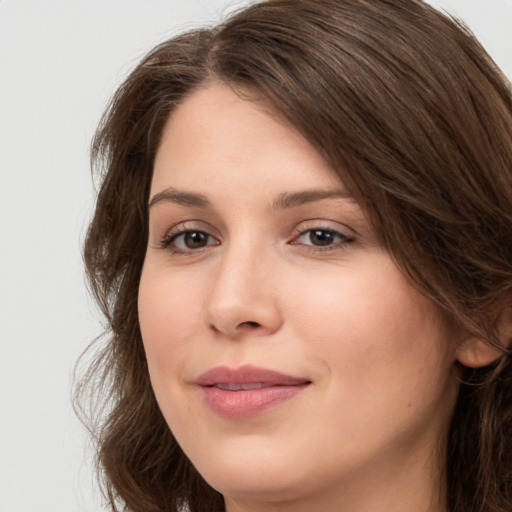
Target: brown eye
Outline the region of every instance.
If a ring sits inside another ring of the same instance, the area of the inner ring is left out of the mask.
[[[205,232],[193,230],[188,230],[173,234],[167,235],[161,242],[161,247],[165,249],[170,249],[172,253],[179,254],[185,254],[197,251],[208,246],[218,245],[219,243],[217,239]]]
[[[342,249],[348,244],[354,242],[354,238],[344,234],[336,230],[324,228],[313,228],[302,231],[297,238],[294,238],[293,245],[302,245],[307,246],[308,249],[319,252],[324,251]]]
[[[183,244],[189,249],[196,249],[204,247],[208,244],[208,235],[202,232],[198,231],[190,231],[183,234]]]
[[[333,231],[317,229],[318,230],[310,230],[307,236],[312,245],[319,246],[327,246],[332,244],[340,239],[340,235]]]

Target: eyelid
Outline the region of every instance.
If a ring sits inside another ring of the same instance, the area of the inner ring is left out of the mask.
[[[186,234],[188,232],[200,232],[216,240],[217,243],[213,244],[208,244],[202,248],[188,250],[175,248],[176,254],[181,254],[196,253],[207,247],[220,244],[219,235],[215,234],[216,230],[209,224],[198,220],[185,220],[187,221],[182,221],[171,226],[165,231],[163,235],[158,238],[157,248],[168,249],[172,243],[178,236]]]
[[[356,232],[346,225],[335,221],[323,219],[309,219],[303,221],[293,228],[293,232],[295,236],[302,234],[307,231],[314,230],[316,229],[330,231],[338,233],[346,238],[354,239],[356,236]]]
[[[336,222],[323,220],[312,220],[304,221],[295,227],[293,231],[295,236],[288,243],[291,245],[303,246],[304,249],[314,253],[319,253],[331,251],[342,250],[348,245],[356,241],[355,237],[352,230],[346,226]],[[300,238],[310,232],[314,232],[315,231],[323,231],[332,233],[338,236],[339,240],[333,243],[324,246],[304,243],[300,241]],[[334,228],[333,224],[337,225]]]
[[[219,238],[219,236],[216,229],[208,223],[204,221],[195,219],[187,219],[173,224],[167,227],[163,236],[172,236],[183,232],[190,231],[199,231],[207,233],[215,238]]]

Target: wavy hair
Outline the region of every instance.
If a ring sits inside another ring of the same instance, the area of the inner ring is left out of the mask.
[[[93,142],[92,159],[101,183],[84,250],[89,286],[107,321],[107,335],[96,342],[83,358],[82,379],[77,388],[77,408],[96,440],[98,471],[111,509],[135,512],[222,512],[223,497],[203,480],[177,444],[158,407],[151,387],[137,316],[138,287],[147,243],[147,203],[154,159],[166,120],[177,106],[195,90],[215,80],[238,90],[254,90],[287,118],[329,162],[354,193],[393,260],[423,294],[435,301],[460,330],[499,346],[497,320],[512,309],[512,101],[510,84],[466,27],[418,0],[267,0],[243,9],[218,26],[188,32],[155,47],[138,65],[114,95],[104,115]],[[510,512],[512,508],[512,364],[507,349],[497,363],[479,370],[462,369],[462,381],[448,441],[447,474],[450,512]]]

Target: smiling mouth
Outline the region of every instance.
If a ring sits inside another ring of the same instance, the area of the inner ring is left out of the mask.
[[[218,383],[211,387],[216,387],[223,390],[230,391],[237,391],[246,390],[259,389],[273,386],[273,384],[266,383],[260,382],[262,383],[250,383],[246,384],[234,383]]]
[[[223,418],[229,419],[254,417],[291,399],[306,389],[312,382],[306,378],[292,376],[266,369],[249,366],[244,366],[237,369],[231,369],[227,367],[217,367],[203,374],[196,382],[200,388],[204,401],[211,411]]]

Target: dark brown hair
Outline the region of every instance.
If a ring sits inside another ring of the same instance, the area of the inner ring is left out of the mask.
[[[89,229],[84,254],[91,289],[107,320],[108,336],[78,387],[78,395],[93,400],[87,421],[97,441],[99,469],[111,508],[140,512],[177,511],[186,504],[192,512],[223,511],[223,498],[202,479],[175,441],[160,412],[152,392],[137,317],[138,286],[147,243],[147,205],[154,158],[165,122],[175,107],[193,91],[214,80],[239,90],[253,90],[282,113],[329,161],[361,203],[380,238],[399,267],[422,292],[438,304],[460,331],[498,345],[497,319],[512,311],[512,101],[509,83],[466,28],[418,0],[269,0],[246,8],[217,27],[190,32],[159,45],[146,56],[114,95],[95,137],[92,154],[101,182],[95,213]],[[447,476],[450,512],[510,512],[512,508],[512,365],[507,350],[497,363],[479,370],[463,369],[461,389],[448,442]]]

